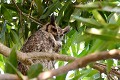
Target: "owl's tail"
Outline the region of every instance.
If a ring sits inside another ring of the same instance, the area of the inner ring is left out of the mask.
[[[43,72],[44,71],[50,70],[56,68],[54,67],[55,61],[51,61],[45,60],[41,59],[43,60],[33,60],[32,64],[33,62],[32,66],[34,64],[39,64],[37,63],[42,64],[43,68]],[[23,75],[27,75],[27,71],[29,70],[30,65],[26,65],[20,62],[18,62],[18,69]]]
[[[29,67],[20,62],[18,62],[18,69],[23,75],[27,75],[28,68]]]

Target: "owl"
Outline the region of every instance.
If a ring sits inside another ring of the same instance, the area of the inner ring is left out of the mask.
[[[62,45],[62,41],[64,36],[68,31],[69,33],[70,27],[68,26],[63,29],[56,25],[54,15],[52,15],[50,19],[50,22],[41,27],[41,28],[29,37],[21,49],[21,51],[26,53],[33,52],[47,52],[51,54],[55,53],[59,53],[60,50]],[[38,63],[42,64],[43,68],[43,71],[49,70],[54,68],[55,61],[53,60],[50,61],[49,59],[49,61],[45,59],[41,58],[43,59],[35,60],[31,60],[33,64],[37,64]],[[18,64],[18,68],[21,73],[25,75],[28,74],[26,73],[30,66],[24,64],[20,62]]]

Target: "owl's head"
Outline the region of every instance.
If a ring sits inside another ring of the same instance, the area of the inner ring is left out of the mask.
[[[63,29],[58,26],[57,25],[55,22],[55,18],[53,14],[50,19],[50,22],[45,25],[43,29],[49,33],[50,33],[54,36],[55,40],[60,41],[58,40],[62,40],[64,35],[68,32],[70,31],[70,27],[68,26],[64,28]]]

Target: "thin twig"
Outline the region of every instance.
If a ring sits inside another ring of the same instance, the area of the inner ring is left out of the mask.
[[[40,21],[31,16],[27,14],[22,12],[15,2],[16,1],[12,0],[13,3],[21,15],[22,15],[28,18],[32,21],[36,23],[41,26],[42,26],[44,25],[40,23]]]
[[[94,63],[91,67],[101,72],[106,74],[107,70],[107,66],[104,64],[98,63]],[[115,67],[118,67],[116,66],[114,67],[111,67],[111,68],[110,72],[107,74],[111,74],[114,75],[118,77],[120,77],[119,74],[120,76],[119,69],[115,69]]]
[[[44,25],[39,22],[41,21],[39,21],[35,18],[27,14],[22,12],[22,15],[28,18],[34,22],[41,26],[42,26]]]

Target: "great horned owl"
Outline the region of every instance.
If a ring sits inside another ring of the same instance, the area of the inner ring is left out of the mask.
[[[56,25],[55,22],[54,16],[52,14],[51,19],[51,21],[50,22],[46,24],[38,30],[38,31],[31,35],[23,46],[21,50],[21,51],[26,53],[31,52],[46,52],[51,53],[51,54],[55,52],[58,53],[62,45],[62,41],[63,37],[70,29],[68,26],[63,29]],[[49,61],[45,59],[41,58],[43,59],[36,60],[32,62],[35,64],[35,63],[39,63],[43,65],[43,69],[44,71],[47,70],[53,69],[55,61]],[[26,75],[26,73],[29,68],[28,66],[23,64],[24,63],[19,62],[18,64],[18,68],[22,73],[22,74]]]

